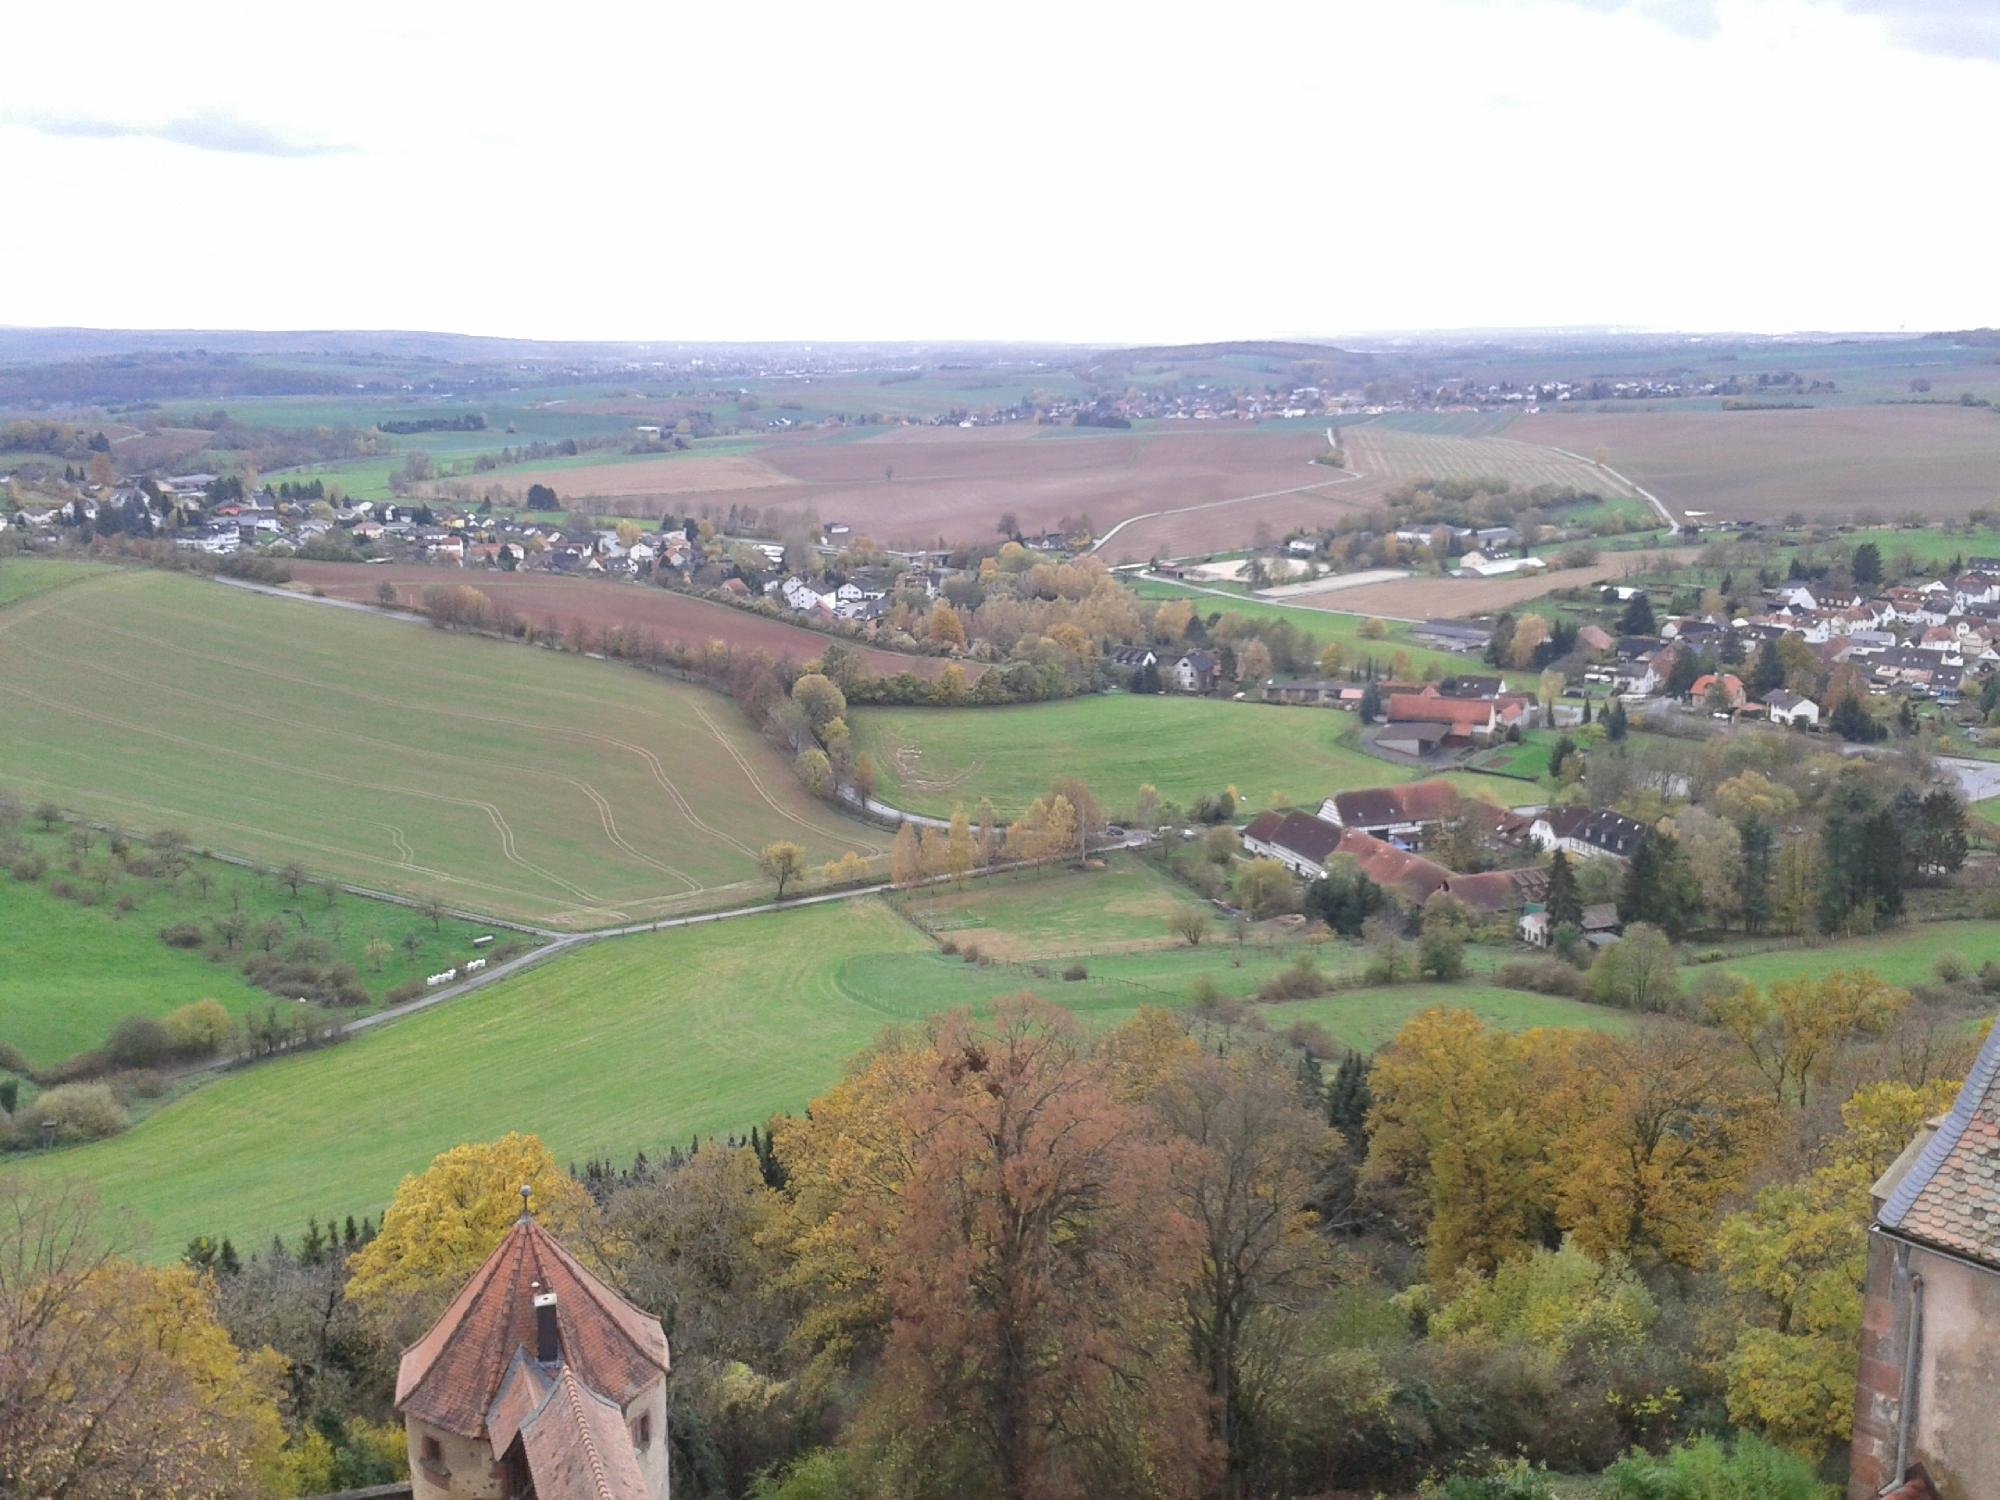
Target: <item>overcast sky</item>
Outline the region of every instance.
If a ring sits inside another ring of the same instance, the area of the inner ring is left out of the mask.
[[[405,328],[552,338],[1200,340],[1404,329],[1602,324],[1683,329],[1924,329],[2000,321],[1994,259],[2000,210],[1985,167],[2000,133],[2000,6],[1982,0],[1400,0],[1212,5],[591,4],[155,3],[24,6],[7,21],[12,66],[0,95],[0,323],[146,327]]]

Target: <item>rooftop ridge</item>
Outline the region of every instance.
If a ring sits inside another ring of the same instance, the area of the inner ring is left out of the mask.
[[[602,1500],[613,1500],[613,1494],[602,1456],[598,1449],[593,1430],[582,1405],[582,1398],[575,1375],[566,1370],[559,1385],[569,1402],[571,1415],[580,1430],[580,1436],[594,1487]]]
[[[1988,1034],[1952,1106],[1911,1167],[1893,1189],[1876,1220],[1883,1227],[1899,1230],[1918,1199],[1963,1139],[1989,1093],[2000,1079],[2000,1026],[1995,1026]]]

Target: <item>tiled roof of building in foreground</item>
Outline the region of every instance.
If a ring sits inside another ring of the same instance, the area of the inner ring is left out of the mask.
[[[1988,1034],[1955,1103],[1885,1202],[1877,1222],[1909,1238],[2000,1269],[2000,1026]]]
[[[1496,710],[1495,701],[1489,698],[1462,698],[1415,695],[1394,695],[1389,698],[1384,710],[1386,717],[1392,722],[1444,724],[1455,729],[1484,728],[1493,722]]]
[[[403,1352],[396,1387],[396,1410],[471,1439],[486,1435],[489,1411],[518,1351],[537,1346],[534,1296],[554,1292],[564,1367],[621,1408],[669,1370],[669,1347],[660,1323],[622,1298],[584,1268],[530,1216],[517,1221],[427,1334]]]
[[[586,1386],[566,1367],[550,1384],[539,1403],[518,1427],[518,1440],[537,1497],[574,1497],[578,1500],[649,1500],[649,1491],[637,1462],[620,1407]]]

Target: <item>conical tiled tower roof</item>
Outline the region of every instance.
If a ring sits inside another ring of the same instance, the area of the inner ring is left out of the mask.
[[[397,1411],[468,1438],[486,1437],[488,1411],[518,1351],[537,1352],[535,1296],[554,1293],[563,1364],[584,1385],[622,1408],[669,1369],[669,1347],[660,1323],[619,1296],[577,1262],[545,1229],[524,1213],[423,1339],[404,1351],[397,1376]]]

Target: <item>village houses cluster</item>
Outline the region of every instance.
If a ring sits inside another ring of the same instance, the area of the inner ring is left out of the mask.
[[[1423,906],[1439,896],[1455,900],[1477,915],[1513,915],[1521,940],[1545,948],[1552,937],[1541,901],[1548,888],[1549,870],[1526,862],[1541,854],[1560,850],[1569,859],[1625,864],[1647,831],[1644,824],[1617,812],[1580,807],[1511,811],[1465,796],[1442,780],[1340,792],[1324,799],[1316,813],[1271,810],[1258,815],[1241,832],[1242,845],[1250,855],[1275,860],[1303,882],[1323,880],[1339,858],[1348,860],[1375,885],[1412,906]],[[1502,868],[1467,873],[1454,871],[1435,857],[1443,828],[1452,824],[1495,855]],[[1608,903],[1584,908],[1583,941],[1597,947],[1614,940],[1621,929],[1616,909]]]

